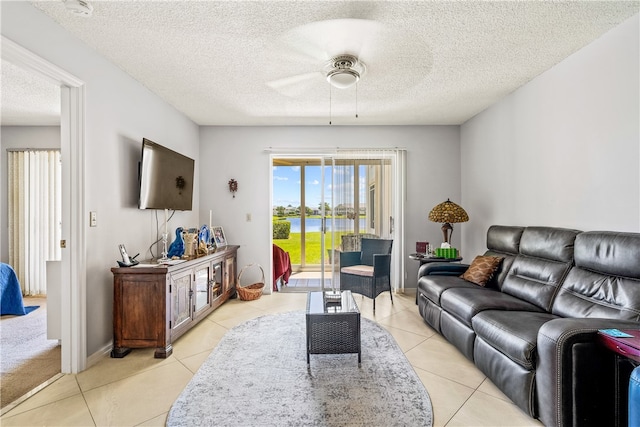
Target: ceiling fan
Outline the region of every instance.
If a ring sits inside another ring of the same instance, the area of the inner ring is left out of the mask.
[[[407,80],[407,67],[418,68],[423,71],[422,76],[426,76],[431,68],[432,57],[431,51],[424,41],[402,28],[397,28],[376,20],[348,18],[319,21],[308,23],[285,32],[275,43],[271,57],[278,58],[278,62],[273,65],[276,72],[286,76],[267,81],[267,85],[282,94],[290,97],[305,96],[315,89],[326,87],[327,81],[333,88],[346,89],[360,83],[362,88],[374,88],[379,94],[393,81],[402,80],[413,86],[416,82]],[[293,70],[301,72],[287,75]]]
[[[366,70],[365,64],[354,55],[348,54],[341,54],[333,57],[326,61],[322,72],[313,72],[289,77],[275,81],[270,82],[267,84],[275,89],[281,88],[286,85],[295,84],[308,79],[314,79],[319,76],[324,75],[327,82],[337,89],[346,89],[357,83],[364,74]]]
[[[335,88],[344,89],[351,87],[365,75],[367,68],[360,56],[367,53],[367,44],[375,41],[376,35],[383,30],[382,24],[376,21],[361,19],[337,19],[309,23],[291,30],[284,34],[277,43],[275,55],[283,58],[281,62],[287,68],[289,63],[315,70],[309,72],[293,75],[267,82],[268,86],[286,95],[292,96],[300,92],[294,87],[316,85],[328,82]]]

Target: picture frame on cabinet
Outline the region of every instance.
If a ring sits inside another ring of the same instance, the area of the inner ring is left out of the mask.
[[[213,234],[213,239],[217,248],[219,248],[223,247],[227,245],[227,243],[223,228],[222,226],[214,226],[213,228],[212,226]]]

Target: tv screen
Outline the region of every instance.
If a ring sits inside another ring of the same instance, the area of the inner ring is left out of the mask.
[[[192,206],[194,171],[194,160],[147,139],[143,138],[142,153],[140,168],[140,186],[139,209],[147,209],[191,210]]]

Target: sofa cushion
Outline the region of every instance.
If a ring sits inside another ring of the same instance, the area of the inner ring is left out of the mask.
[[[574,261],[572,256],[575,238],[578,231],[546,227],[528,227],[523,233],[520,245],[521,254],[516,257],[504,281],[501,290],[506,293],[534,304],[546,311],[551,311],[551,305],[559,287]]]
[[[549,313],[539,312],[509,311],[498,311],[491,310],[481,312],[472,319],[472,326],[477,336],[482,338],[486,343],[495,348],[510,359],[526,369],[533,370],[536,364],[538,330],[546,323],[559,317]]]
[[[563,317],[602,318],[640,321],[640,233],[589,232],[580,234],[575,241],[575,265],[570,271],[563,283],[553,303],[552,312]]]
[[[518,256],[521,237],[525,227],[495,225],[490,227],[487,232],[487,251],[483,254],[486,256],[494,256],[503,257],[503,260],[494,274],[488,282],[486,286],[491,288],[500,289],[516,255]]]
[[[585,318],[602,318],[640,321],[640,281],[612,276],[607,276],[574,267],[569,273],[562,285],[554,301],[551,312],[562,317]]]
[[[457,276],[423,276],[418,281],[418,291],[438,306],[440,306],[440,301],[442,293],[448,289],[459,288],[466,288],[483,289]]]
[[[524,227],[494,225],[490,227],[487,232],[487,249],[494,252],[503,253],[518,254],[519,250],[520,242]]]
[[[503,259],[502,257],[488,256],[476,256],[469,267],[461,276],[464,279],[480,286],[484,287],[494,274]]]
[[[549,227],[526,227],[523,233],[520,242],[520,254],[526,255],[532,257],[567,263],[573,262],[574,252],[574,244],[576,237],[580,232],[579,230],[568,229]]]
[[[640,233],[602,232],[592,232],[583,232],[577,236],[575,243],[575,266],[605,275],[623,277],[640,280]]]
[[[472,288],[456,288],[447,290],[442,293],[440,301],[441,307],[470,328],[472,324],[472,318],[477,314],[485,310],[526,311],[531,311],[538,312],[542,311],[539,307],[499,291],[478,287],[476,286]]]

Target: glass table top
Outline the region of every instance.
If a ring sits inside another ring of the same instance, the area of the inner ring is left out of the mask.
[[[359,313],[359,310],[352,295],[351,291],[345,291],[334,293],[331,291],[317,292],[309,292],[307,302],[307,314],[324,314]]]

